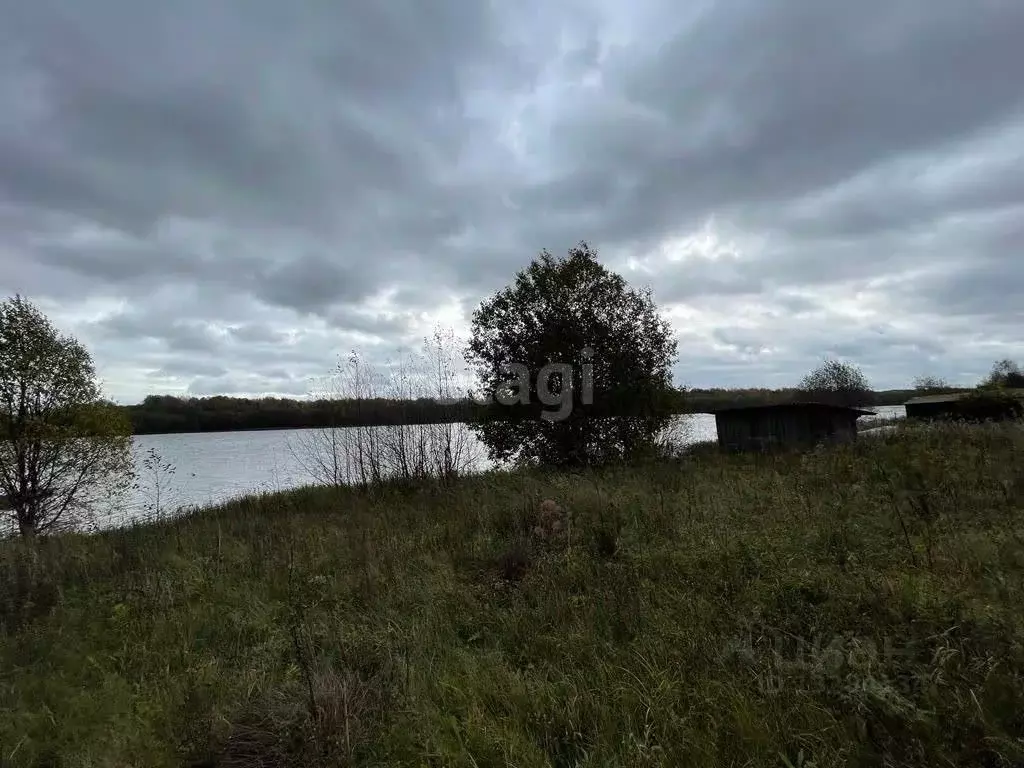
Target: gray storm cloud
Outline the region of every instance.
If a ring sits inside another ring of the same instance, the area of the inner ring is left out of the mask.
[[[0,0],[0,291],[24,293],[91,346],[109,393],[126,402],[159,392],[294,394],[354,346],[381,360],[439,323],[463,327],[474,304],[507,282],[543,247],[559,252],[585,238],[635,285],[650,285],[680,335],[678,382],[709,386],[792,384],[825,354],[845,354],[863,365],[877,387],[905,385],[922,371],[964,380],[981,376],[995,357],[1024,356],[1024,261],[1019,256],[1024,208],[1024,5],[1009,0],[818,3],[710,2],[686,13],[660,0],[499,4],[463,0],[319,5],[190,0],[165,6],[109,0],[88,3]]]

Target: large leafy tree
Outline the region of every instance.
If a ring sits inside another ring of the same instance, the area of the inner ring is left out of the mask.
[[[102,398],[91,357],[86,349],[74,338],[61,334],[36,307],[18,295],[0,304],[0,494],[6,511],[23,536],[51,532],[78,523],[95,508],[95,504],[131,481],[130,427],[124,416]]]
[[[623,278],[599,264],[596,252],[583,241],[560,260],[544,250],[511,284],[483,303],[474,313],[468,355],[478,374],[480,393],[491,403],[491,416],[472,425],[493,460],[561,466],[599,463],[631,458],[650,448],[672,416],[671,368],[677,351],[669,325],[659,316],[649,291],[632,290]],[[519,375],[508,371],[507,365],[518,365]]]
[[[948,381],[940,377],[932,375],[922,375],[915,378],[913,382],[913,386],[914,390],[924,393],[934,393],[946,391],[952,388]]]
[[[1013,389],[1024,388],[1024,373],[1018,363],[1010,359],[1002,359],[994,363],[988,376],[982,383],[982,387],[1003,387]]]
[[[867,378],[860,368],[853,364],[829,358],[802,379],[798,387],[800,399],[853,407],[873,404],[874,395]]]

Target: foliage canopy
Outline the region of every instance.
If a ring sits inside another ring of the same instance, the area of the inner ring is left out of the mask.
[[[1024,388],[1024,371],[1017,362],[1010,359],[1002,359],[994,363],[988,376],[981,386],[988,387],[1000,387],[1010,389]]]
[[[129,422],[116,407],[102,398],[92,359],[85,347],[72,337],[60,334],[40,310],[19,295],[0,304],[0,489],[9,518],[23,536],[49,532],[78,523],[118,486],[127,487],[132,477]]]
[[[649,450],[672,416],[671,368],[677,351],[670,326],[660,317],[649,291],[632,290],[623,278],[602,266],[587,242],[581,242],[560,259],[545,250],[517,275],[513,283],[486,301],[474,312],[467,356],[477,371],[480,395],[490,403],[493,417],[480,420],[473,426],[493,460],[556,466],[593,464],[624,459]],[[529,376],[511,379],[509,365],[516,365]],[[551,405],[553,396],[560,406],[556,414],[542,406]]]
[[[923,375],[915,378],[913,382],[913,387],[915,391],[922,393],[934,393],[946,391],[952,388],[949,382],[940,377],[932,375]]]
[[[835,359],[829,358],[802,379],[799,385],[800,399],[852,407],[870,405],[873,399],[873,393],[867,378],[858,366]]]

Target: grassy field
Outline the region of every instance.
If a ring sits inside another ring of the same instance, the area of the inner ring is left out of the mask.
[[[695,456],[671,462],[571,475],[499,474],[463,479],[450,488],[387,489],[375,493],[314,489],[241,501],[175,522],[25,544],[0,541],[0,765],[97,766],[253,766],[382,765],[459,766],[865,766],[1024,765],[1024,431],[1011,425],[911,430],[797,457]],[[538,540],[531,534],[540,501],[548,497],[571,513],[564,538]]]

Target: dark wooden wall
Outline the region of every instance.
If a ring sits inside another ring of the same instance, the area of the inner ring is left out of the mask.
[[[810,447],[821,441],[848,441],[856,438],[856,415],[831,409],[803,408],[780,408],[718,413],[716,419],[720,446],[728,450],[753,450],[773,447]]]

